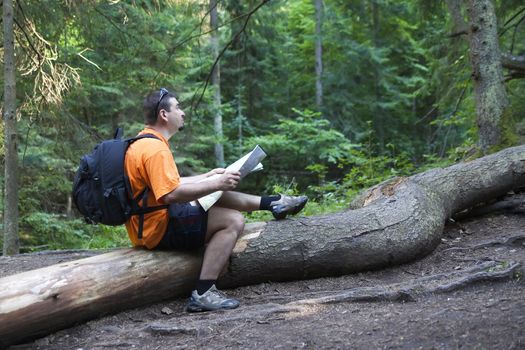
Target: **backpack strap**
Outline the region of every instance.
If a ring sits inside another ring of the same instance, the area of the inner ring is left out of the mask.
[[[143,235],[144,218],[145,214],[143,211],[147,209],[148,205],[147,204],[149,189],[147,186],[143,193],[142,200],[143,206],[142,204],[141,212],[139,215],[139,220],[138,235],[138,239],[142,239],[143,237],[142,233]]]
[[[121,139],[123,135],[123,129],[119,127],[115,130],[114,139]]]
[[[127,190],[131,197],[132,211],[131,210],[132,215],[139,215],[138,239],[142,239],[143,237],[144,215],[159,210],[163,209],[167,209],[170,205],[161,205],[152,207],[148,207],[147,201],[149,192],[149,188],[147,186],[138,196],[133,196],[133,191],[132,193],[129,177],[125,174],[125,183]],[[138,140],[145,138],[153,138],[159,140],[159,138],[152,134],[144,134],[131,138],[127,140],[130,144]],[[142,200],[142,206],[138,205],[140,200]]]
[[[150,207],[148,206],[147,201],[149,192],[149,188],[147,188],[143,191],[142,196],[142,201],[143,205],[139,209],[139,213],[136,215],[139,215],[139,220],[138,239],[142,239],[143,228],[144,224],[144,215],[158,210],[164,209],[168,209],[169,205],[162,205]]]

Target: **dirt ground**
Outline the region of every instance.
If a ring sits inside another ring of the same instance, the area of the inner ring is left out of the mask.
[[[23,345],[12,346],[12,349],[282,349],[525,349],[525,286],[523,268],[525,261],[525,214],[508,212],[447,223],[441,243],[433,253],[421,260],[393,268],[339,277],[283,283],[269,282],[226,291],[230,295],[241,300],[241,308],[231,311],[187,315],[183,310],[186,300],[178,299],[124,312],[75,326]],[[0,258],[0,277],[43,266],[92,255],[96,253],[73,251],[23,255]],[[509,276],[483,277],[484,273],[506,268],[514,263],[522,263]],[[400,298],[358,297],[376,294],[385,296],[385,292],[397,291]],[[427,292],[437,286],[442,292]]]

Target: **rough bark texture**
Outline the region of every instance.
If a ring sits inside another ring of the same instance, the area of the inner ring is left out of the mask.
[[[10,276],[1,279],[0,288],[0,350],[11,344],[45,335],[53,331],[127,307],[132,307],[188,293],[200,267],[200,254],[173,254],[166,252],[156,252],[128,249],[113,252]]]
[[[445,0],[446,4],[452,20],[452,30],[449,36],[455,42],[462,41],[469,33],[468,26],[464,18],[462,10],[462,0]],[[521,78],[525,77],[525,56],[515,56],[510,53],[502,53],[501,56],[502,66],[510,71],[509,75],[505,76],[505,80],[508,80],[516,78]]]
[[[344,274],[383,267],[416,259],[432,251],[440,241],[445,220],[453,213],[466,209],[479,202],[505,194],[509,190],[525,186],[525,146],[518,146],[474,161],[445,168],[432,170],[407,178],[396,178],[372,188],[357,199],[355,205],[358,209],[327,215],[251,225],[251,229],[237,243],[227,271],[221,280],[223,286],[243,285],[269,281],[301,279]],[[0,346],[28,340],[73,324],[113,312],[187,294],[200,268],[200,254],[187,254],[138,250],[122,250],[0,279]]]
[[[14,39],[13,25],[14,21],[13,4],[13,0],[3,0],[4,59],[4,103],[3,110],[4,126],[5,172],[5,181],[4,186],[5,190],[4,209],[4,238],[3,255],[9,255],[18,254],[19,250],[18,223],[18,167],[17,144],[16,117],[16,87],[15,70]]]
[[[473,73],[474,89],[475,93],[477,122],[479,130],[479,141],[482,151],[487,152],[490,147],[499,144],[501,139],[500,120],[508,104],[502,69],[501,57],[498,40],[496,14],[491,0],[468,0],[469,26],[470,57]]]
[[[228,273],[223,279],[223,284],[229,286],[256,283],[269,280],[301,279],[350,273],[402,263],[415,259],[431,252],[439,242],[445,221],[451,215],[488,199],[505,194],[508,190],[525,186],[525,146],[518,146],[471,162],[458,164],[444,169],[435,169],[407,178],[396,178],[372,188],[355,201],[356,209],[329,215],[290,220],[284,225],[279,222],[269,222],[260,234],[241,238],[232,257]]]

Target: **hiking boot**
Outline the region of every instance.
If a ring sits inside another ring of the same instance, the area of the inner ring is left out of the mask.
[[[193,291],[188,304],[186,307],[186,312],[197,312],[212,311],[222,309],[233,309],[239,307],[239,301],[232,298],[228,298],[225,294],[220,291],[213,285],[210,289],[203,294],[199,295],[196,290]]]
[[[278,200],[270,203],[270,210],[276,220],[284,219],[288,215],[294,215],[301,211],[304,207],[308,200],[308,197],[304,196],[290,196],[281,194],[281,198]]]

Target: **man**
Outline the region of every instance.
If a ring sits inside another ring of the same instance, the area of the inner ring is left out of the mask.
[[[284,219],[287,215],[299,213],[307,202],[307,196],[295,197],[282,195],[261,197],[233,191],[240,181],[240,173],[230,172],[220,168],[212,170],[205,174],[189,177],[180,177],[167,140],[183,129],[185,116],[175,95],[164,89],[148,94],[144,102],[145,129],[138,134],[153,134],[156,138],[143,138],[131,144],[126,154],[125,163],[125,171],[130,180],[132,192],[135,196],[145,191],[144,199],[149,207],[169,204],[168,209],[157,210],[145,215],[142,222],[138,214],[133,216],[125,223],[128,234],[134,246],[143,246],[149,249],[194,249],[206,246],[199,278],[186,309],[190,312],[194,312],[236,308],[240,304],[237,300],[227,297],[215,287],[216,280],[229,258],[236,242],[244,227],[244,220],[241,211],[270,210],[276,219]],[[225,191],[218,202],[206,212],[197,204],[196,199],[216,191]],[[220,175],[206,181],[200,181],[216,174]],[[142,237],[139,239],[139,226],[142,226]]]

